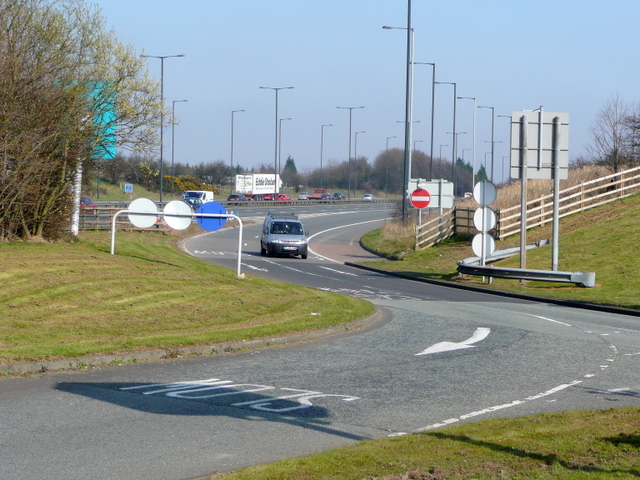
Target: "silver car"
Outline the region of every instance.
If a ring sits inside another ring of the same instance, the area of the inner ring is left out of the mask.
[[[285,214],[269,213],[265,219],[262,229],[260,251],[261,255],[266,255],[270,256],[279,255],[299,255],[302,259],[306,259],[308,255],[308,242],[303,225],[295,214]]]

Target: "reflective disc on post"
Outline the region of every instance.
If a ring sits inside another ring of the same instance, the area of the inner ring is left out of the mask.
[[[156,224],[157,219],[158,209],[156,204],[150,199],[142,197],[135,200],[130,203],[128,209],[129,213],[128,214],[129,221],[135,226],[139,228],[148,228]],[[147,213],[150,215],[136,215],[136,213]]]
[[[489,234],[485,233],[479,233],[474,236],[472,243],[472,248],[474,253],[479,257],[486,257],[491,255],[495,250],[495,240]],[[483,243],[484,245],[484,253],[483,250]]]
[[[183,230],[189,227],[192,222],[192,209],[187,203],[181,200],[175,200],[166,204],[163,211],[165,223],[171,228],[177,230]]]
[[[226,222],[226,218],[204,217],[197,216],[197,221],[201,228],[207,231],[215,231],[223,227]],[[227,213],[225,207],[221,204],[217,202],[207,202],[199,207],[197,211],[198,214],[209,214],[226,215]]]
[[[495,200],[497,195],[497,190],[494,184],[488,180],[484,180],[477,183],[474,187],[473,196],[477,203],[483,206],[491,205]]]
[[[474,221],[474,225],[478,231],[483,232],[488,232],[492,230],[496,225],[496,216],[492,209],[488,207],[481,207],[475,210],[473,219]]]

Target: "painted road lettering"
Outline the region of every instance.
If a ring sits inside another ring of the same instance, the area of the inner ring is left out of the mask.
[[[279,388],[272,386],[255,384],[235,383],[230,380],[224,380],[215,378],[205,380],[157,384],[147,384],[124,387],[120,387],[120,391],[133,391],[148,395],[162,395],[167,397],[194,400],[201,400],[242,395],[254,395],[260,398],[231,403],[230,406],[251,408],[255,410],[274,413],[283,413],[310,408],[314,406],[312,400],[322,398],[336,398],[347,402],[358,400],[360,397],[335,394],[327,394],[316,391],[288,388]],[[267,397],[257,393],[271,391],[280,395]]]

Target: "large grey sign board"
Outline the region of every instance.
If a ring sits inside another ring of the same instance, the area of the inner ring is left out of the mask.
[[[426,179],[414,178],[409,180],[409,192],[412,192],[417,189],[420,188],[427,190],[431,196],[431,200],[429,204],[429,208],[452,208],[454,202],[453,187],[453,183],[445,180],[437,180],[427,181]]]
[[[526,110],[512,112],[511,131],[511,178],[521,178],[521,151],[526,148],[527,168],[527,179],[552,179],[554,170],[553,159],[554,147],[556,152],[559,165],[559,179],[568,179],[569,149],[569,113]],[[554,144],[554,118],[557,122],[558,136]],[[525,139],[523,140],[522,123],[526,123]]]

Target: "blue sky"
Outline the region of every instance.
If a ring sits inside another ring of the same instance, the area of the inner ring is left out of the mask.
[[[357,135],[357,156],[368,156],[370,163],[384,150],[389,136],[389,147],[403,148],[405,91],[406,33],[402,30],[384,30],[381,26],[407,27],[407,0],[181,0],[105,0],[97,2],[109,28],[114,30],[122,42],[148,55],[187,55],[164,60],[164,89],[166,102],[187,99],[187,103],[176,103],[175,162],[192,164],[231,160],[231,111],[246,110],[234,116],[234,163],[247,167],[275,161],[275,92],[258,87],[296,87],[279,93],[279,118],[292,118],[281,122],[281,157],[293,156],[299,171],[309,171],[320,166],[321,124],[333,124],[324,129],[323,164],[347,160],[349,152],[349,112],[337,106],[365,106],[353,112],[352,132],[365,132]],[[478,105],[493,106],[497,116],[544,106],[545,111],[569,113],[570,158],[582,156],[591,140],[589,130],[603,104],[615,94],[632,104],[639,101],[640,1],[636,0],[439,0],[412,0],[412,23],[415,33],[415,62],[436,63],[436,81],[457,83],[457,96],[475,97]],[[431,88],[432,67],[417,64],[414,76],[414,138],[417,149],[430,153]],[[453,100],[453,89],[448,85],[436,85],[434,152],[450,159]],[[472,162],[473,101],[458,100],[456,121],[458,134],[458,156]],[[491,109],[476,110],[476,162],[482,164],[491,148]],[[502,176],[503,157],[509,155],[509,127],[507,118],[495,118],[495,145],[496,181]],[[171,158],[171,128],[165,129],[165,161]],[[160,78],[160,60],[149,59],[149,72]]]

